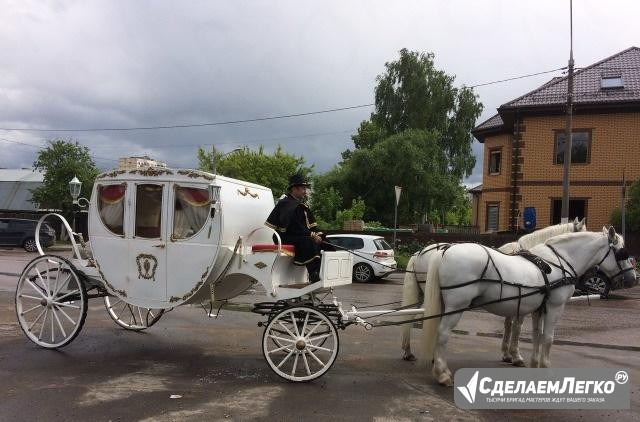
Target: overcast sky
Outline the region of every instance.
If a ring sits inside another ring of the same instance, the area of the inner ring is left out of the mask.
[[[60,128],[131,127],[228,121],[305,112],[372,103],[376,76],[384,70],[384,62],[396,59],[401,48],[435,53],[436,66],[456,76],[456,85],[471,85],[566,66],[568,55],[568,0],[528,1],[248,1],[52,1],[0,0],[0,127]],[[225,152],[244,145],[255,147],[262,144],[270,150],[280,144],[288,152],[302,155],[322,173],[340,160],[340,152],[353,146],[349,137],[372,110],[368,108],[319,115],[244,124],[156,131],[55,133],[0,130],[0,168],[30,167],[38,149],[5,140],[39,145],[55,137],[71,138],[90,148],[100,169],[113,168],[118,157],[146,154],[176,167],[194,167],[197,146],[215,144]],[[574,51],[577,66],[585,66],[633,45],[640,45],[638,24],[640,1],[574,1]],[[475,89],[485,109],[478,123],[492,115],[498,106],[548,81],[556,73]],[[468,184],[481,182],[481,144],[473,145],[479,162]]]

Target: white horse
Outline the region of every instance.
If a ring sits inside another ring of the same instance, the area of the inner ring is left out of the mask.
[[[420,282],[425,282],[428,269],[429,258],[440,249],[449,244],[439,243],[427,247],[412,256],[407,264],[407,272],[404,279],[402,305],[404,307],[409,307],[419,302],[423,296],[423,292],[420,288]],[[523,250],[527,250],[536,245],[544,242],[554,236],[571,232],[586,231],[585,220],[580,221],[576,218],[572,223],[562,224],[547,227],[523,236],[516,242],[508,243],[497,249],[503,253],[512,254]],[[519,350],[519,339],[524,316],[521,316],[514,325],[514,317],[505,318],[502,346],[503,362],[510,362],[516,366],[524,366],[524,361]],[[405,324],[403,328],[402,337],[403,360],[414,361],[415,357],[411,350],[410,340],[412,324]],[[538,322],[537,315],[532,315],[533,330],[535,334]]]
[[[624,282],[635,282],[635,275],[622,239],[613,228],[603,228],[602,233],[594,232],[569,233],[551,238],[544,243],[533,247],[530,251],[550,265],[551,272],[547,276],[549,287],[545,287],[545,277],[539,267],[521,256],[509,256],[476,244],[454,244],[443,253],[433,254],[429,264],[426,296],[424,306],[426,316],[446,314],[439,318],[433,318],[423,322],[423,339],[425,362],[434,364],[432,368],[434,379],[444,385],[452,385],[452,376],[446,362],[445,355],[449,335],[462,316],[461,310],[479,306],[494,314],[506,317],[532,313],[538,309],[542,310],[543,328],[539,336],[534,336],[533,353],[530,366],[550,367],[549,355],[556,324],[563,312],[565,304],[571,297],[575,289],[574,282],[589,269],[597,267],[611,279],[622,276]],[[491,282],[486,279],[501,280],[503,282]]]

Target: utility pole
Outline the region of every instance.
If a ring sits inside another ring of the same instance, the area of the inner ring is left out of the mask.
[[[572,19],[572,0],[570,0],[570,54],[568,64],[568,72],[567,83],[568,87],[567,100],[567,108],[565,132],[565,144],[563,168],[563,193],[562,200],[561,221],[562,225],[568,223],[569,217],[569,193],[570,181],[569,183],[571,162],[572,142],[573,86],[574,61],[573,56],[573,42]]]
[[[625,238],[626,232],[626,221],[625,217],[626,199],[626,179],[625,172],[623,169],[622,191],[621,215],[621,234],[623,238]]]

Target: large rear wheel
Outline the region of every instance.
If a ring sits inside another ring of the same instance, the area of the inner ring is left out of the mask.
[[[16,291],[15,302],[17,316],[21,329],[30,340],[41,347],[55,349],[69,344],[79,333],[85,321],[88,305],[88,301],[85,287],[75,269],[68,261],[61,257],[44,255],[34,259],[26,266],[19,279]]]

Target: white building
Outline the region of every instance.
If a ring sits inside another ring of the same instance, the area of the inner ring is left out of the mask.
[[[42,185],[44,178],[44,173],[30,169],[0,169],[0,210],[5,211],[37,211],[39,206],[31,201],[32,197],[31,190]]]
[[[142,156],[140,157],[127,157],[119,159],[119,170],[131,170],[140,168],[153,167],[166,167],[166,163],[154,160],[147,156]]]

